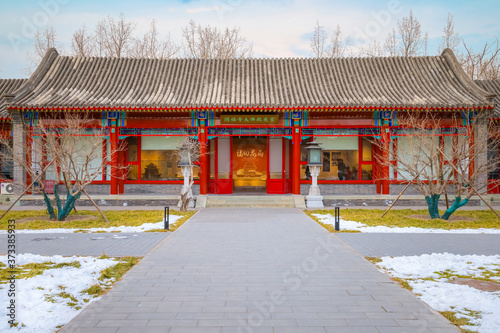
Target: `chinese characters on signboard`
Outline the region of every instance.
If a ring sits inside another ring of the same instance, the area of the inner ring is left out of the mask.
[[[279,115],[275,114],[271,115],[237,115],[231,114],[233,115],[221,115],[220,118],[221,124],[235,124],[240,125],[249,124],[259,124],[264,125],[279,124]]]

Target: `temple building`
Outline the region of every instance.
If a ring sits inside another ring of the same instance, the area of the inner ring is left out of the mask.
[[[105,163],[112,165],[123,164],[127,166],[126,177],[112,177],[106,171],[92,186],[92,192],[101,194],[178,193],[183,177],[174,154],[185,136],[196,138],[207,153],[202,155],[196,170],[195,194],[228,194],[242,192],[259,192],[263,194],[306,194],[311,181],[306,162],[306,143],[315,138],[323,148],[323,165],[318,181],[323,193],[338,194],[390,194],[392,185],[403,181],[376,157],[388,159],[372,142],[379,139],[387,146],[400,134],[397,124],[398,114],[431,110],[446,119],[455,113],[490,110],[493,118],[499,118],[500,112],[495,111],[495,94],[500,95],[500,82],[475,82],[465,74],[451,50],[446,49],[440,56],[312,59],[241,59],[219,60],[187,59],[145,59],[60,56],[55,49],[50,49],[32,76],[26,80],[1,80],[0,87],[3,104],[0,108],[2,135],[11,135],[14,140],[31,140],[32,131],[25,133],[21,125],[29,120],[36,129],[36,120],[49,115],[85,111],[91,113],[103,136],[103,156],[121,142],[126,142],[127,150]],[[15,172],[10,176],[22,181],[25,176]],[[451,135],[461,133],[453,128],[442,133]],[[2,164],[2,175],[8,176],[8,168]]]

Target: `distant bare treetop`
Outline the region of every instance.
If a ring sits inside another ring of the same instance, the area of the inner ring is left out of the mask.
[[[472,79],[491,80],[500,79],[500,58],[499,60],[500,53],[499,40],[495,36],[495,41],[491,42],[486,42],[480,51],[475,51],[463,41],[465,52],[458,57],[465,71]]]
[[[387,37],[384,44],[384,52],[389,56],[395,56],[399,55],[398,41],[395,29],[392,30],[392,31]]]
[[[34,37],[34,52],[27,52],[27,58],[28,64],[24,71],[25,74],[29,76],[31,75],[40,63],[49,48],[55,48],[59,45],[56,40],[57,36],[56,32],[52,25],[51,25],[42,30],[37,28]]]
[[[126,56],[133,39],[132,33],[135,31],[135,23],[127,20],[122,12],[117,20],[109,15],[106,19],[99,21],[96,28],[96,32],[99,54],[111,57],[116,57],[118,58]]]
[[[448,13],[447,23],[443,29],[443,33],[441,42],[438,48],[438,53],[442,53],[443,50],[447,48],[451,49],[454,53],[458,53],[458,48],[460,41],[459,33],[455,31],[455,25],[453,15],[450,13]]]
[[[366,46],[362,46],[359,51],[359,56],[364,57],[380,57],[385,56],[385,52],[384,45],[383,45],[375,40],[372,43]]]
[[[324,26],[321,26],[317,20],[314,30],[313,35],[310,41],[310,47],[314,58],[321,58],[326,57],[329,52],[327,42],[328,34],[325,30]]]
[[[320,58],[343,57],[347,56],[347,50],[350,43],[350,37],[344,38],[340,25],[337,25],[335,29],[333,29],[331,33],[325,30],[325,27],[320,25],[318,20],[313,32],[313,35],[310,40],[310,47],[312,54],[313,58]]]
[[[82,27],[74,32],[71,43],[71,51],[73,55],[83,57],[87,57],[96,55],[95,42],[95,38],[87,32],[85,23]]]
[[[412,10],[410,10],[409,16],[397,21],[398,30],[399,36],[398,35],[400,54],[405,57],[421,55],[422,49],[425,48],[425,38],[422,34],[420,22],[414,16]]]
[[[151,20],[150,29],[146,32],[142,38],[134,38],[128,53],[129,56],[136,58],[170,58],[177,54],[180,48],[180,47],[173,42],[169,33],[164,40],[160,40],[156,20]]]
[[[240,33],[239,27],[226,28],[222,31],[215,27],[208,25],[204,27],[196,24],[192,19],[188,25],[182,29],[184,55],[189,58],[208,59],[221,59],[248,58],[252,56],[253,52],[253,45],[246,40]]]

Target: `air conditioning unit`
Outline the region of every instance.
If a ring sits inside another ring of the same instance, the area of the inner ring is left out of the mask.
[[[14,194],[14,185],[13,187],[12,183],[1,183],[0,188],[1,188],[0,193],[1,194]]]

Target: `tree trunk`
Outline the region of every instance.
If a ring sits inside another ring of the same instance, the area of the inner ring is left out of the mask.
[[[81,192],[74,196],[68,193],[68,196],[65,203],[64,207],[59,211],[58,212],[58,216],[57,220],[60,221],[64,221],[65,219],[70,213],[73,209],[74,205],[76,201],[80,196]]]
[[[188,190],[183,193],[181,193],[180,200],[181,204],[179,208],[180,210],[180,211],[184,212],[188,210],[189,205],[191,198],[188,197],[189,191],[190,190]]]
[[[61,200],[58,191],[58,185],[56,181],[56,184],[54,186],[54,194],[58,211],[59,213],[62,209]]]
[[[440,195],[436,194],[432,194],[431,196],[426,196],[425,198],[427,202],[428,206],[428,209],[431,219],[435,219],[440,217],[439,215],[439,211],[438,206]]]
[[[46,205],[48,214],[49,214],[51,220],[56,220],[56,216],[53,207],[47,194],[44,189],[42,193],[43,193],[44,201]]]
[[[442,217],[443,220],[448,220],[451,215],[458,209],[468,203],[469,199],[467,198],[466,198],[463,200],[461,200],[461,197],[457,197],[456,196],[455,201],[451,207],[446,210]]]

